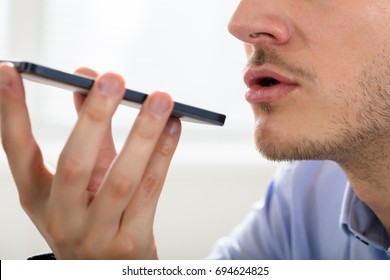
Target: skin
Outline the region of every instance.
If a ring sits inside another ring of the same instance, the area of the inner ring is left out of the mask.
[[[271,103],[251,104],[255,120],[255,140],[258,148],[266,157],[276,160],[303,160],[310,159],[333,160],[339,163],[346,173],[357,195],[374,211],[390,234],[390,128],[390,35],[385,31],[390,22],[388,1],[351,0],[343,1],[270,1],[242,0],[229,25],[230,32],[244,43],[249,62],[247,67],[264,67],[293,78],[299,83],[299,87],[290,95]],[[249,35],[257,32],[256,38]]]
[[[75,103],[79,118],[59,158],[56,173],[52,174],[46,169],[40,149],[32,134],[22,82],[17,72],[12,66],[2,64],[0,68],[0,102],[2,141],[19,193],[21,204],[46,240],[58,259],[154,259],[158,257],[153,234],[153,221],[157,203],[170,162],[178,142],[181,128],[179,120],[169,118],[174,103],[166,93],[153,92],[145,102],[122,150],[116,154],[111,133],[111,118],[124,93],[124,80],[116,74],[110,73],[99,76],[90,69],[80,69],[76,72],[98,78],[87,98],[75,93]]]
[[[330,1],[282,0],[274,1],[242,0],[229,24],[229,31],[244,43],[250,66],[260,67],[259,61],[263,61],[265,67],[285,75],[293,76],[300,86],[291,94],[274,102],[251,105],[255,120],[255,140],[260,152],[273,160],[327,159],[337,161],[344,170],[357,194],[376,214],[390,234],[390,144],[388,140],[390,132],[390,37],[386,32],[390,23],[390,4],[386,1],[358,0]],[[81,69],[77,72],[97,77],[96,85],[86,99],[75,93],[75,102],[79,118],[59,159],[56,174],[51,174],[45,167],[39,147],[32,134],[21,80],[15,70],[7,65],[0,65],[0,108],[2,124],[2,140],[20,196],[21,204],[41,232],[58,258],[119,259],[137,259],[158,258],[153,235],[153,219],[159,195],[180,134],[180,122],[168,118],[173,105],[168,95],[160,92],[152,93],[143,108],[122,150],[117,154],[114,147],[110,130],[110,120],[123,94],[124,82],[120,76],[110,73],[100,76],[88,69]],[[99,94],[103,83],[106,94]],[[148,106],[159,100],[158,106]],[[258,37],[250,37],[254,33],[259,33]],[[86,142],[86,138],[95,140]]]

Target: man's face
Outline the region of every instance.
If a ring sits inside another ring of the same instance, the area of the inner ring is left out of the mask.
[[[266,157],[277,160],[294,159],[328,159],[341,161],[377,141],[390,135],[390,2],[386,0],[381,1],[371,0],[312,0],[279,0],[275,1],[253,0],[242,0],[229,25],[230,32],[244,42],[249,62],[245,80],[249,88],[246,97],[252,107],[255,117],[255,137],[258,148]]]

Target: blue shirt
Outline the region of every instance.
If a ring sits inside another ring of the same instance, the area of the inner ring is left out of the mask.
[[[342,169],[336,163],[329,161],[305,161],[286,163],[282,164],[269,184],[267,194],[264,202],[256,203],[251,211],[241,224],[234,229],[230,236],[221,239],[215,246],[208,258],[215,259],[329,259],[333,260],[342,259],[390,259],[390,239],[383,226],[372,211],[358,198],[351,187]]]

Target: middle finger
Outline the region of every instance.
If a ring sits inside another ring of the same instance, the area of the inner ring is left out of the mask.
[[[114,163],[103,185],[101,191],[92,203],[93,208],[93,219],[99,228],[107,228],[118,229],[120,220],[125,209],[129,201],[139,185],[143,177],[146,168],[157,143],[162,133],[173,108],[173,102],[169,95],[159,92],[155,92],[149,96],[134,124],[131,132],[121,152]]]
[[[91,176],[102,142],[103,142],[113,114],[121,100],[124,93],[124,82],[122,78],[112,73],[109,73],[102,76],[97,79],[94,86],[88,96],[82,109],[79,114],[79,118],[74,129],[61,154],[58,162],[57,171],[54,181],[51,197],[53,219],[62,221],[80,216],[81,211],[86,209],[88,202],[88,194],[87,189]]]

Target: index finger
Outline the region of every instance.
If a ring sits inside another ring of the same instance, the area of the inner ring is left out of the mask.
[[[19,74],[13,66],[8,64],[0,64],[0,95],[1,133],[2,143],[15,181],[23,204],[28,198],[35,197],[39,194],[47,196],[51,182],[51,174],[46,168],[43,159],[41,151],[33,135],[29,116],[25,99],[25,93],[22,81]]]

